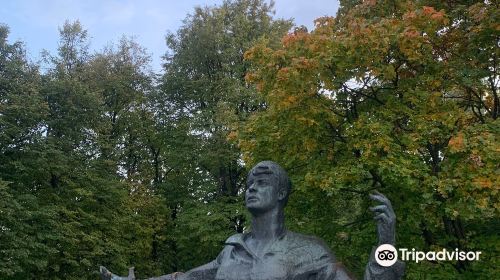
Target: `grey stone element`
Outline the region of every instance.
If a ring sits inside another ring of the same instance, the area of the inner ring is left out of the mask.
[[[257,164],[248,174],[245,204],[252,217],[251,233],[241,234],[236,234],[228,238],[223,249],[216,259],[211,262],[183,273],[175,273],[147,279],[148,280],[296,280],[337,280],[354,279],[336,259],[334,255],[322,241],[315,237],[303,235],[286,230],[284,223],[285,218],[284,211],[292,186],[286,171],[273,161],[264,161]],[[395,225],[396,217],[390,201],[383,194],[376,192],[369,197],[380,204],[369,209],[374,212],[377,225],[378,245],[385,244],[395,245]],[[390,280],[401,279],[405,270],[405,264],[400,261],[389,267],[384,267],[377,264],[374,255],[376,247],[374,247],[365,270],[364,280]],[[102,279],[107,280],[135,280],[133,268],[129,269],[129,277],[120,277],[111,273],[105,268],[101,266],[100,270]]]

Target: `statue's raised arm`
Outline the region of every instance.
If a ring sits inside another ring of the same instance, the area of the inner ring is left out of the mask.
[[[396,235],[395,231],[396,217],[390,201],[386,196],[376,191],[374,194],[370,194],[370,198],[375,201],[382,204],[369,208],[375,214],[374,218],[377,224],[377,236],[378,242],[377,247],[372,249],[369,262],[366,266],[364,280],[370,280],[375,279],[386,280],[401,279],[404,274],[405,269],[405,265],[403,262],[395,260],[393,264],[389,266],[382,266],[377,262],[376,253],[378,253],[378,248],[390,248],[391,252],[383,252],[381,253],[392,254],[388,256],[394,256],[398,252],[394,252],[395,249]]]
[[[223,249],[217,258],[211,262],[191,270],[183,274],[179,273],[170,274],[148,279],[149,280],[296,280],[343,280],[354,279],[349,273],[336,259],[324,242],[317,238],[288,231],[285,227],[285,209],[292,187],[290,180],[285,170],[276,163],[264,160],[251,169],[248,175],[245,196],[245,204],[252,217],[251,232],[242,234],[236,234],[230,237],[225,241]],[[395,223],[396,219],[390,200],[379,192],[369,196],[381,204],[370,208],[374,212],[377,224],[378,240],[378,245],[385,244],[395,246]],[[392,280],[401,279],[404,272],[404,265],[401,261],[391,266],[380,266],[375,259],[375,250],[372,250],[371,257],[366,267],[365,280]],[[103,280],[135,280],[133,269],[129,271],[129,277],[120,277],[101,267],[101,276]]]

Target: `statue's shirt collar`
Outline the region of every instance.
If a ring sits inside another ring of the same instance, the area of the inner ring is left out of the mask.
[[[243,250],[247,254],[257,261],[262,261],[263,259],[253,252],[248,246],[245,240],[247,240],[251,235],[251,233],[246,233],[242,234],[236,234],[228,238],[225,243],[226,246],[233,246],[237,250]],[[284,230],[271,244],[265,251],[262,255],[265,257],[279,252],[281,247],[283,241],[287,235],[288,231]]]
[[[226,240],[224,249],[218,257],[217,260],[219,267],[216,278],[218,280],[271,280],[302,279],[297,277],[298,275],[319,273],[321,270],[325,273],[330,269],[327,267],[334,263],[334,259],[327,247],[319,239],[295,233],[288,231],[284,231],[259,257],[249,248],[245,241],[250,234],[237,234],[232,236]]]

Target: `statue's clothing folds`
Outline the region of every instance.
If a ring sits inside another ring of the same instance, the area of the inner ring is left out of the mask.
[[[339,280],[350,279],[341,267],[336,265],[335,258],[325,244],[320,239],[288,231],[286,231],[281,235],[267,249],[258,256],[248,248],[245,241],[249,234],[236,234],[226,240],[224,249],[214,261],[208,264],[187,273],[180,279],[227,280]]]

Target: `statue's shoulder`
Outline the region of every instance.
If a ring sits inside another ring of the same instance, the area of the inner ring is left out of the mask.
[[[317,237],[289,231],[286,236],[287,242],[290,250],[299,251],[306,255],[313,256],[316,258],[327,258],[334,262],[335,258],[334,255],[323,240]]]
[[[243,242],[244,234],[240,233],[236,233],[238,234],[234,234],[227,238],[225,242],[226,245],[235,244]]]

